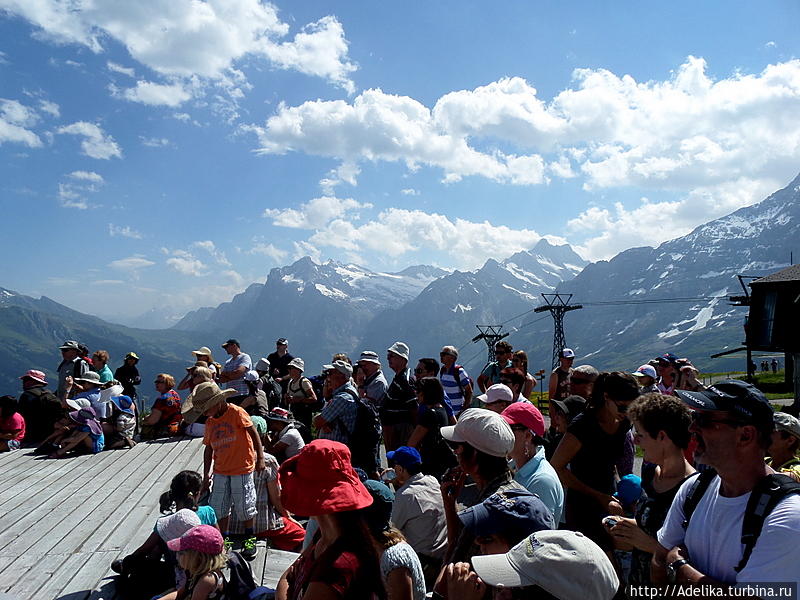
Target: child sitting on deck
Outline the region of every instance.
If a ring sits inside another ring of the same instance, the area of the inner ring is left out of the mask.
[[[8,395],[0,397],[0,452],[5,452],[19,449],[22,442],[25,436],[25,431],[26,427],[24,418],[17,410],[17,401],[13,396]]]
[[[298,552],[305,537],[305,531],[299,523],[293,519],[286,509],[282,505],[278,480],[279,465],[275,457],[265,451],[264,456],[266,470],[255,472],[253,476],[256,493],[256,505],[257,513],[254,520],[254,529],[257,538],[265,538],[269,540],[270,546],[282,550]],[[267,436],[267,422],[261,417],[252,415],[251,419],[263,443]],[[233,514],[230,521],[228,531],[233,535],[243,534],[245,530],[244,524]]]
[[[97,454],[103,450],[105,442],[102,428],[93,409],[89,407],[68,413],[69,419],[76,424],[69,435],[61,439],[60,447],[50,454],[48,458],[64,458],[68,452],[74,450],[84,453]],[[57,432],[51,437],[59,436]],[[51,442],[50,437],[45,442]]]
[[[215,600],[225,598],[225,579],[222,570],[228,562],[223,539],[218,529],[203,524],[190,530],[179,538],[167,543],[169,549],[177,552],[178,563],[187,573],[187,583],[175,592],[163,596],[161,600],[189,599],[194,600]]]
[[[102,423],[103,431],[108,443],[107,449],[124,448],[132,448],[137,443],[133,440],[136,424],[136,419],[133,406],[133,401],[127,396],[121,395],[111,397],[110,402],[110,417],[107,422]]]

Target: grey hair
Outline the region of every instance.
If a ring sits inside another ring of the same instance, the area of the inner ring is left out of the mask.
[[[213,374],[211,370],[205,367],[195,367],[192,372],[192,378],[197,377],[202,377],[204,381],[213,381]]]
[[[453,356],[457,359],[459,354],[457,349],[453,346],[448,345],[443,347],[440,352],[442,354],[448,354]]]
[[[590,365],[581,365],[573,368],[572,373],[574,374],[578,373],[582,375],[587,379],[596,380],[599,375],[599,371],[594,367]]]

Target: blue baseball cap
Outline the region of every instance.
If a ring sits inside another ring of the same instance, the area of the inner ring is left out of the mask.
[[[422,463],[421,455],[416,448],[405,446],[401,446],[396,449],[397,450],[386,452],[387,461],[391,461],[405,468]]]
[[[625,506],[630,505],[637,501],[642,495],[641,477],[629,473],[621,478],[617,486],[617,491],[612,495],[616,498]]]
[[[494,493],[482,502],[459,512],[458,516],[466,529],[475,536],[484,536],[498,534],[518,538],[524,537],[536,531],[554,529],[555,525],[552,513],[535,494],[523,489],[513,489]]]

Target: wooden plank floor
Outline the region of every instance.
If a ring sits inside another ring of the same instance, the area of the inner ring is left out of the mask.
[[[201,440],[184,438],[142,443],[129,450],[104,451],[98,455],[55,460],[32,456],[30,449],[0,455],[0,598],[14,600],[112,600],[116,597],[110,563],[135,549],[148,536],[159,514],[158,499],[176,473],[185,469],[201,470],[203,452]],[[257,583],[273,588],[281,574],[297,555],[268,549],[262,542],[259,554],[252,564]]]

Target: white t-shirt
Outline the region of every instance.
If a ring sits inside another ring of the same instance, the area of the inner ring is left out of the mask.
[[[287,444],[285,451],[285,457],[288,458],[295,456],[301,451],[305,444],[299,431],[295,428],[293,424],[288,424],[280,433],[278,437],[278,441]]]
[[[712,481],[693,513],[687,530],[683,529],[685,499],[696,478],[692,477],[681,486],[669,510],[664,524],[657,534],[659,543],[668,550],[683,543],[688,548],[690,564],[702,573],[723,582],[741,584],[760,582],[800,582],[800,495],[792,494],[778,503],[764,522],[760,536],[744,569],[739,574],[734,570],[743,556],[744,546],[741,542],[742,519],[751,493],[732,498],[719,496],[720,479],[717,475]]]

